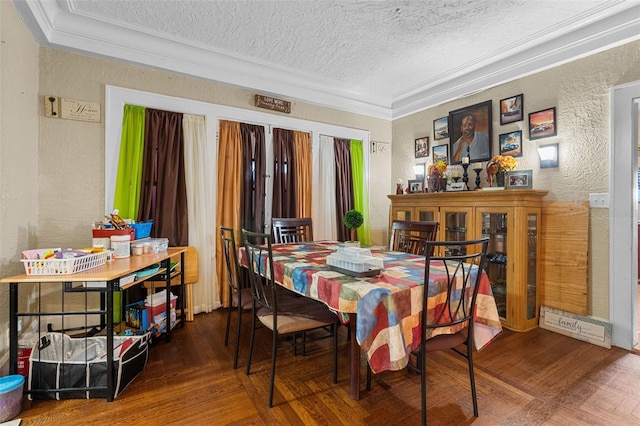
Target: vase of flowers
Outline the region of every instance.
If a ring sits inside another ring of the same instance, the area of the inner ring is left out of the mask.
[[[505,179],[506,173],[515,169],[517,165],[515,158],[509,155],[506,156],[498,155],[493,157],[487,165],[487,179],[489,183],[489,186],[493,186],[493,182],[496,181],[496,186],[501,187],[505,187]]]
[[[428,192],[437,192],[446,191],[446,178],[445,176],[447,168],[447,164],[443,160],[439,160],[438,162],[429,165],[427,173],[428,178],[426,179],[428,180],[427,184]]]

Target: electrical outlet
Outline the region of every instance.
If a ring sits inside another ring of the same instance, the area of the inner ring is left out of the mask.
[[[609,193],[593,193],[589,195],[590,208],[609,208]]]

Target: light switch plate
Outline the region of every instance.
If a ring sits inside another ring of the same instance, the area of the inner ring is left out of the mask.
[[[593,193],[589,195],[590,208],[609,208],[609,193]]]

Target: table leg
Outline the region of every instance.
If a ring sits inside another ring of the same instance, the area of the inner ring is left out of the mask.
[[[352,400],[359,400],[360,396],[360,348],[356,336],[356,313],[349,313],[349,317],[350,321],[349,325],[351,333],[350,346],[351,365],[350,378],[350,395]]]

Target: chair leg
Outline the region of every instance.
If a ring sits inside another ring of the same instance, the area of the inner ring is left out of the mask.
[[[240,337],[242,320],[242,310],[241,306],[238,306],[237,311],[237,316],[236,335],[234,355],[234,359],[233,368],[237,370],[238,357]]]
[[[422,360],[422,364],[420,365],[421,387],[421,426],[427,426],[427,400],[426,377],[426,354],[423,346],[421,352],[423,355]]]
[[[471,342],[467,342],[467,356],[469,372],[470,382],[474,414],[475,418],[479,416],[478,412],[477,397],[475,382],[474,368],[473,363],[473,350]]]
[[[338,350],[337,346],[338,338],[338,324],[336,323],[337,324],[333,324],[333,383],[336,384],[338,383],[338,368],[337,364],[338,356]]]
[[[277,347],[277,331],[273,329],[272,350],[272,354],[271,373],[270,378],[269,401],[269,408],[273,408],[273,396],[275,376],[276,363]]]
[[[232,303],[231,294],[230,294],[228,302],[229,303],[227,313],[226,327],[225,334],[225,338],[224,342],[225,348],[228,344],[228,341],[230,328],[231,312],[233,308]]]
[[[372,371],[368,362],[367,363],[367,367],[366,386],[366,390],[369,391],[371,390],[372,375]]]
[[[246,369],[246,375],[250,375],[250,368],[251,364],[253,347],[255,330],[256,324],[256,319],[255,310],[256,309],[252,310],[251,331],[249,350]]]

